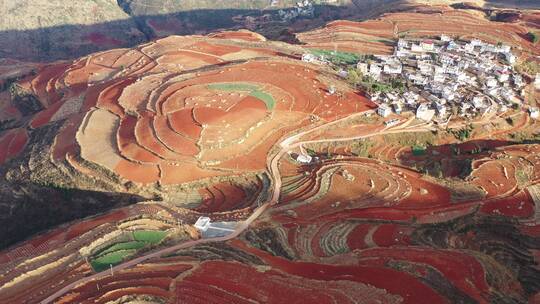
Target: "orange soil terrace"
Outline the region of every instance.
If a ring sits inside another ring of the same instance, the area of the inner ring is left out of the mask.
[[[372,107],[366,98],[352,91],[340,96],[327,94],[328,85],[319,80],[320,72],[297,61],[277,57],[271,50],[219,44],[220,39],[170,37],[129,50],[116,50],[99,53],[77,61],[73,65],[65,64],[47,66],[33,78],[23,81],[21,85],[46,102],[44,110],[36,114],[30,125],[34,129],[50,122],[69,117],[53,146],[54,160],[65,159],[62,155],[79,147],[83,158],[102,166],[133,182],[175,184],[242,171],[255,171],[265,169],[265,155],[277,139],[293,128],[305,125],[310,114],[329,121]],[[268,59],[226,64],[232,59],[272,56]],[[10,150],[9,156],[17,153],[23,143],[18,139]],[[249,32],[225,33],[215,35],[227,35],[251,36]],[[83,120],[72,114],[85,113]],[[10,134],[5,134],[5,141],[12,140]],[[219,89],[229,84],[233,89]],[[198,68],[205,68],[199,72],[189,72]]]
[[[414,12],[386,13],[376,20],[370,20],[362,22],[342,21],[329,22],[324,28],[305,33],[297,34],[298,39],[312,48],[323,49],[332,49],[336,46],[340,51],[355,52],[367,54],[388,54],[393,52],[393,47],[391,39],[396,39],[401,35],[408,37],[438,37],[441,33],[466,39],[478,38],[493,43],[501,42],[522,49],[535,55],[540,55],[540,49],[527,39],[528,28],[522,25],[490,21],[471,12],[449,8],[442,8],[441,13],[425,12]]]
[[[36,76],[29,76],[19,84],[41,100],[45,109],[28,118],[25,126],[0,133],[0,164],[21,155],[33,131],[53,123],[61,124],[51,144],[52,162],[97,179],[105,168],[120,177],[121,187],[158,183],[163,192],[174,197],[168,201],[136,204],[63,226],[0,252],[0,302],[12,303],[37,302],[62,289],[56,303],[102,303],[126,300],[125,296],[144,296],[171,303],[309,303],[459,303],[524,302],[538,298],[538,202],[531,186],[540,183],[540,144],[514,145],[507,141],[486,142],[487,151],[471,156],[467,153],[483,145],[477,141],[457,145],[472,162],[472,173],[464,180],[451,180],[479,190],[484,198],[454,201],[451,186],[411,169],[412,165],[426,160],[412,154],[410,148],[379,141],[369,151],[371,158],[353,156],[348,140],[395,131],[396,135],[408,127],[385,128],[380,124],[323,125],[375,107],[362,94],[340,84],[338,94],[327,94],[329,86],[338,82],[327,67],[303,63],[282,54],[271,41],[264,47],[253,47],[252,41],[265,42],[259,35],[242,31],[217,33],[209,36],[169,37],[137,47],[98,53],[74,62],[46,66]],[[400,33],[421,37],[435,35],[442,28],[455,35],[495,39],[536,52],[521,38],[524,28],[518,25],[494,24],[466,12],[447,9],[439,14],[392,13],[378,20],[362,22],[339,21],[298,37],[312,48],[333,48],[333,35],[340,49],[358,52],[391,52],[391,47],[376,39],[393,39]],[[237,221],[242,225],[259,203],[259,195],[267,195],[274,182],[279,202],[268,207],[246,230],[229,241],[202,243],[166,254],[154,252],[150,259],[92,280],[83,279],[93,274],[83,252],[111,235],[153,225],[168,233],[185,229],[186,239],[168,239],[153,251],[200,237],[192,225],[201,214],[211,217],[213,221]],[[320,150],[316,161],[305,166],[293,160],[293,153],[328,143],[328,157]],[[428,147],[425,159],[437,150],[440,160],[452,153],[450,145]],[[269,162],[279,170],[271,175],[260,174]],[[458,175],[453,163],[448,165],[452,178]],[[64,293],[63,286],[79,282]],[[409,132],[430,130],[415,126]],[[179,184],[194,182],[178,191]],[[279,151],[283,158],[271,158]]]

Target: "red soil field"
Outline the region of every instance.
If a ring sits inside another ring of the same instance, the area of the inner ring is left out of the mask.
[[[1,164],[12,158],[16,157],[24,148],[28,140],[28,136],[26,130],[20,128],[14,129],[4,132],[4,134],[0,135],[0,147],[2,147],[0,150],[0,164]]]

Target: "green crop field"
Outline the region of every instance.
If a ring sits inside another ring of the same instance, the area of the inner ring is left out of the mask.
[[[99,257],[100,256],[113,252],[121,250],[125,250],[138,249],[145,247],[147,245],[146,242],[138,241],[133,241],[129,242],[117,243],[111,246],[99,253]]]
[[[127,250],[122,250],[111,252],[94,259],[90,262],[93,269],[97,272],[103,271],[110,267],[110,265],[115,265],[121,263],[125,259],[130,256],[136,253],[137,249],[131,249]]]
[[[158,243],[166,236],[167,232],[163,231],[134,231],[133,233],[135,241],[140,241],[149,243],[154,244]]]
[[[271,95],[266,93],[262,91],[257,90],[252,92],[251,92],[250,96],[256,97],[264,102],[268,110],[273,110],[275,106],[275,99]]]
[[[324,55],[327,59],[336,64],[355,64],[360,60],[360,56],[356,54],[352,53],[336,51],[338,52],[336,52],[329,50],[328,50],[313,49],[309,51],[314,55],[319,56]]]
[[[207,87],[212,90],[231,91],[245,91],[250,92],[250,96],[257,98],[264,102],[268,110],[273,110],[275,106],[276,102],[273,96],[265,92],[260,90],[259,86],[243,83],[215,83],[213,84],[209,84]]]
[[[103,271],[112,265],[113,266],[122,262],[127,258],[137,253],[141,249],[159,243],[167,235],[167,231],[158,231],[142,230],[140,231],[134,231],[132,236],[134,240],[132,241],[115,243],[93,254],[90,263],[93,269],[97,272]]]
[[[213,90],[232,91],[247,91],[251,92],[252,91],[257,90],[260,88],[258,86],[244,83],[213,83],[215,84],[210,84],[206,87]]]

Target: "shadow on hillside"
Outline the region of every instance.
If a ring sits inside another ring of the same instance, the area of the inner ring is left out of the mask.
[[[245,28],[250,28],[272,40],[281,40],[294,43],[295,38],[293,33],[288,28],[292,27],[296,31],[304,31],[322,26],[327,22],[338,19],[360,20],[369,16],[367,12],[372,10],[381,13],[385,3],[393,2],[397,0],[385,0],[378,3],[365,2],[365,8],[357,5],[351,7],[328,5],[322,5],[316,6],[316,19],[298,19],[291,23],[286,23],[274,21],[268,22],[263,26],[254,28],[250,26],[264,19],[266,14],[273,16],[273,20],[279,20],[277,10],[235,9],[203,9],[167,14],[133,16],[127,19],[89,25],[65,25],[29,30],[9,30],[0,32],[0,58],[4,57],[26,61],[43,61],[47,62],[59,60],[72,59],[99,51],[116,48],[131,47],[154,39],[171,35],[205,34],[211,32],[228,29],[233,30]]]
[[[68,222],[90,216],[96,215],[115,208],[140,202],[148,199],[138,195],[123,193],[105,192],[55,187],[33,184],[17,185],[13,191],[24,191],[25,195],[21,197],[14,195],[9,198],[5,197],[0,200],[0,220],[4,228],[0,230],[0,250],[31,237],[35,234]],[[3,201],[9,199],[9,202]],[[6,206],[15,206],[10,208]]]

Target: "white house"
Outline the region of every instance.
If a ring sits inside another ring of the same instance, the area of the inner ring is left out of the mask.
[[[401,103],[394,103],[393,106],[394,112],[399,115],[399,113],[400,115],[402,111],[402,107]]]
[[[530,117],[533,119],[538,119],[540,116],[540,111],[538,107],[530,107],[529,109]]]
[[[421,45],[415,44],[413,43],[411,46],[411,51],[414,52],[424,52],[424,50]]]
[[[441,117],[445,116],[447,111],[447,107],[444,104],[440,103],[436,103],[436,109],[439,117]]]
[[[302,164],[309,164],[311,163],[313,159],[310,155],[304,154],[299,154],[296,159],[296,161]]]
[[[540,89],[540,73],[537,73],[535,77],[535,85],[536,89]]]
[[[388,64],[384,66],[384,72],[388,74],[401,74],[402,72],[402,66],[399,62],[398,64]]]
[[[366,75],[368,72],[368,64],[364,62],[358,62],[357,65],[357,69],[362,75]]]
[[[372,77],[377,78],[380,76],[382,69],[380,65],[371,63],[369,70],[369,73]]]
[[[472,104],[473,104],[475,108],[481,108],[485,107],[484,98],[484,96],[476,95],[478,96],[474,96],[472,100]]]
[[[425,40],[420,43],[420,47],[425,51],[433,51],[434,49],[434,42],[431,40]]]
[[[525,83],[522,76],[518,74],[514,74],[512,75],[513,79],[514,85],[518,87],[522,87],[526,84]]]
[[[210,226],[211,222],[211,219],[208,217],[206,217],[200,216],[194,225],[194,227],[201,231],[207,231]]]
[[[497,85],[497,80],[495,78],[491,77],[490,77],[485,80],[485,82],[486,86],[490,88],[496,87]]]
[[[441,34],[440,39],[440,41],[444,42],[448,42],[452,41],[452,38],[447,35],[443,34]]]
[[[427,103],[422,103],[417,109],[416,113],[416,117],[427,122],[431,121],[434,115],[435,115],[435,111],[434,110],[429,108],[429,104]]]
[[[401,49],[406,48],[408,47],[408,43],[405,39],[401,39],[401,37],[398,41],[398,48]]]
[[[384,122],[384,125],[388,127],[391,127],[396,125],[401,121],[398,119],[391,119],[389,120]]]
[[[498,51],[502,53],[510,53],[511,51],[511,47],[508,45],[501,45],[500,47],[499,45]]]
[[[307,62],[308,62],[312,63],[317,61],[317,57],[314,55],[310,53],[306,53],[302,55],[302,61]]]
[[[509,80],[510,73],[508,71],[504,70],[497,70],[496,73],[497,78],[499,82],[505,82]]]
[[[403,95],[404,98],[406,103],[409,105],[414,105],[417,103],[419,96],[419,95],[413,92],[405,92]]]
[[[470,45],[475,46],[483,46],[484,44],[484,42],[479,39],[475,39],[477,38],[473,39],[470,41]]]
[[[511,64],[514,64],[516,61],[516,56],[513,54],[509,52],[506,52],[504,53],[506,61]]]
[[[392,112],[390,107],[386,104],[382,104],[378,107],[377,112],[377,114],[381,115],[379,116],[385,117],[389,116],[391,113]]]
[[[338,75],[343,78],[347,78],[349,74],[348,72],[342,69],[338,72]]]

